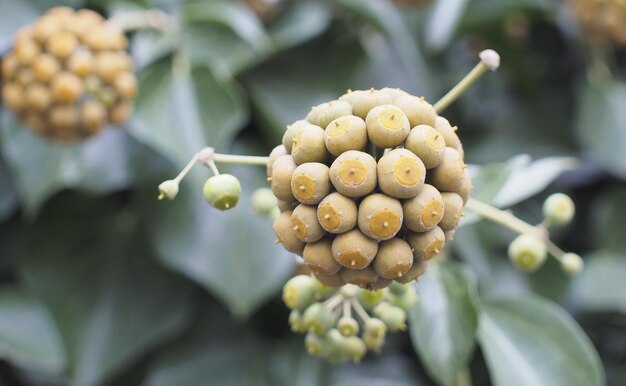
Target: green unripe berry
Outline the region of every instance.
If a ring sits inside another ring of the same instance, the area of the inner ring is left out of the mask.
[[[341,117],[352,115],[352,106],[349,102],[335,100],[318,105],[313,107],[306,118],[307,121],[315,125],[325,128],[334,120]]]
[[[270,188],[259,188],[254,191],[251,197],[251,206],[254,212],[258,214],[263,215],[270,216],[277,209],[278,201],[272,192]]]
[[[330,168],[330,178],[333,185],[338,192],[345,196],[353,198],[361,197],[370,193],[376,188],[377,182],[377,164],[375,159],[369,154],[360,151],[350,150],[340,155],[332,164]]]
[[[335,329],[331,329],[326,335],[328,341],[330,346],[330,350],[326,358],[332,363],[338,364],[343,363],[351,359],[348,352],[348,339]]]
[[[376,241],[369,238],[362,233],[357,228],[348,232],[336,236],[332,244],[332,250],[333,256],[338,263],[347,268],[355,270],[363,269],[369,265],[375,257],[378,250],[378,245]]]
[[[342,266],[336,262],[332,254],[332,240],[328,238],[324,238],[316,242],[312,242],[307,244],[304,249],[303,254],[304,261],[308,268],[316,275],[322,274],[325,275],[333,275],[339,272]]]
[[[378,184],[383,193],[395,198],[402,199],[414,198],[421,190],[424,184],[426,173],[426,169],[423,162],[417,156],[407,149],[394,149],[389,152],[379,159],[377,166],[377,172]]]
[[[430,126],[426,125],[418,125],[411,130],[405,142],[405,148],[412,152],[421,159],[426,169],[431,169],[439,165],[443,158],[443,152],[446,146],[444,138],[437,130]]]
[[[220,174],[210,178],[205,182],[203,190],[204,197],[209,204],[220,210],[228,210],[234,208],[239,200],[241,193],[241,186],[239,181],[235,176],[228,174]]]
[[[293,228],[291,220],[292,215],[291,211],[281,213],[274,221],[273,229],[277,237],[277,242],[281,243],[286,250],[299,255],[304,251],[305,243],[298,238]]]
[[[368,90],[360,90],[354,91],[343,96],[340,99],[352,104],[353,114],[363,119],[365,119],[370,111],[377,106],[384,105],[388,105],[392,103],[391,97],[385,93],[384,93],[379,90],[372,89]]]
[[[293,144],[293,141],[302,129],[302,128],[306,127],[311,124],[305,120],[299,120],[288,126],[283,136],[282,141],[283,146],[286,150],[287,154],[291,153]]]
[[[309,162],[318,162],[323,163],[328,159],[329,155],[324,142],[324,130],[318,126],[313,125],[309,125],[302,128],[294,138],[291,153],[296,164],[300,165]]]
[[[172,200],[176,197],[179,191],[179,183],[175,180],[168,180],[163,182],[158,186],[159,194],[159,199],[168,198],[166,199]]]
[[[291,217],[291,222],[292,228],[295,233],[297,238],[306,243],[315,242],[321,239],[325,234],[325,232],[317,220],[317,211],[315,206],[300,204],[293,211]]]
[[[358,297],[358,301],[367,309],[372,309],[384,300],[388,290],[382,289],[378,289],[376,290],[364,290],[359,293]]]
[[[344,233],[354,228],[357,222],[357,206],[353,199],[348,198],[336,192],[334,192],[325,197],[319,204],[317,208],[317,217],[320,224],[327,232],[335,234]]]
[[[406,322],[407,316],[406,312],[402,308],[386,303],[382,303],[374,309],[374,314],[378,318],[382,320],[388,328],[392,332],[404,330],[407,328]]]
[[[291,155],[284,155],[277,158],[273,163],[271,177],[271,189],[275,196],[280,200],[291,202],[295,201],[292,191],[291,186],[292,177],[297,167],[296,163]]]
[[[348,356],[354,363],[358,363],[365,355],[367,351],[367,346],[363,340],[355,336],[351,336],[344,339],[344,348]]]
[[[405,114],[397,107],[393,105],[380,105],[371,109],[366,118],[367,134],[371,143],[380,148],[391,148],[402,144],[408,136],[410,129],[409,121]]]
[[[370,318],[365,321],[364,326],[364,330],[363,337],[368,336],[378,338],[384,338],[387,331],[387,325],[381,320],[377,318]]]
[[[334,327],[337,321],[336,315],[322,303],[314,303],[307,307],[303,314],[303,323],[308,330],[320,335],[324,334]]]
[[[272,171],[274,162],[280,157],[283,156],[288,155],[289,153],[283,145],[278,145],[271,151],[268,158],[268,162],[266,168],[267,174],[267,178],[272,177]]]
[[[376,193],[364,198],[359,205],[358,214],[358,228],[367,236],[376,240],[387,240],[392,238],[398,233],[402,226],[403,220],[403,212],[401,202],[384,194]]]
[[[394,104],[403,111],[407,117],[410,123],[410,127],[413,127],[424,124],[425,125],[434,126],[437,115],[432,105],[423,98],[409,95],[398,98]]]
[[[408,232],[405,238],[413,250],[413,255],[415,259],[429,260],[440,253],[444,248],[446,241],[446,235],[440,227],[437,226],[429,231],[420,233],[414,232]]]
[[[547,249],[545,243],[536,236],[528,234],[524,234],[519,236],[509,245],[508,252],[509,257],[512,262],[518,269],[529,272],[535,271],[542,266],[546,259],[547,255]]]
[[[440,228],[445,231],[449,231],[455,229],[458,225],[461,218],[463,214],[462,212],[464,204],[463,200],[460,195],[452,192],[442,192],[441,194],[444,206],[444,215],[442,219],[439,224]]]
[[[378,275],[371,266],[360,269],[344,269],[340,271],[340,275],[344,282],[352,284],[357,285],[363,288],[367,288],[371,284],[377,281]]]
[[[287,307],[293,310],[297,310],[302,311],[311,305],[315,300],[315,282],[312,277],[305,275],[299,275],[290,279],[283,287],[282,298]]]
[[[425,232],[435,228],[444,216],[444,211],[443,200],[439,190],[433,186],[425,183],[423,187],[418,195],[403,202],[402,206],[403,210],[404,225],[411,230],[417,232]]]
[[[320,273],[314,273],[316,279],[318,280],[326,286],[333,288],[338,288],[344,285],[345,284],[343,280],[340,275],[340,271],[336,273],[331,275],[328,275]]]
[[[393,294],[390,298],[390,303],[395,306],[399,307],[407,312],[418,302],[419,298],[415,289],[412,285],[406,285],[407,289],[406,293],[400,294]]]
[[[367,133],[366,124],[364,120],[358,117],[352,115],[348,115],[335,119],[326,126],[325,133],[325,143],[328,150],[333,156],[337,157],[346,151],[353,150],[362,151],[367,146]]]
[[[393,238],[386,241],[382,241],[379,245],[378,252],[372,264],[374,269],[378,275],[386,279],[394,279],[402,276],[411,268],[413,261],[413,253],[411,248],[407,242],[399,238]]]
[[[545,201],[543,205],[543,214],[550,225],[563,226],[571,223],[575,213],[575,206],[573,200],[568,196],[562,193],[556,193],[549,196]]]
[[[337,326],[338,331],[344,336],[348,337],[357,335],[359,331],[359,324],[354,318],[346,316],[339,319]]]
[[[562,269],[567,273],[571,275],[576,275],[581,272],[584,266],[584,262],[582,258],[578,254],[572,253],[567,253],[562,256],[560,261]]]
[[[363,290],[357,286],[353,284],[345,284],[340,290],[341,295],[342,295],[347,298],[353,298],[358,296],[358,294]]]
[[[419,259],[415,259],[410,269],[402,277],[394,279],[398,282],[405,284],[418,280],[421,275],[424,274],[427,268],[427,261]]]
[[[456,127],[452,127],[448,120],[445,117],[437,116],[434,126],[432,125],[444,138],[446,146],[453,148],[459,152],[463,158],[464,152],[461,141],[456,133],[457,129]]]
[[[441,191],[458,191],[464,182],[465,170],[467,167],[464,162],[461,154],[456,150],[450,147],[445,147],[443,154],[443,158],[440,164],[436,167],[430,170],[428,175],[430,183],[436,187]]]
[[[295,332],[299,333],[303,333],[307,331],[307,330],[302,320],[302,316],[299,310],[295,309],[293,309],[290,313],[288,321],[292,331]]]
[[[308,332],[305,337],[305,346],[309,354],[320,357],[325,357],[330,350],[329,343],[325,336],[319,336],[312,332]]]
[[[363,335],[363,340],[367,348],[372,351],[376,353],[380,353],[381,350],[385,343],[385,339],[384,335],[380,337],[373,336],[371,335]]]
[[[316,162],[308,162],[298,166],[292,176],[291,185],[292,193],[297,200],[304,204],[312,205],[316,205],[331,192],[331,185],[329,177],[329,167],[324,164]]]

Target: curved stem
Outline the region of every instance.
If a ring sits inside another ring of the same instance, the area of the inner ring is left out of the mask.
[[[370,318],[366,311],[363,307],[357,300],[355,297],[349,299],[350,303],[359,317],[364,323],[368,321]]]
[[[198,156],[197,154],[192,157],[192,158],[186,165],[183,169],[174,179],[177,183],[181,183],[180,182],[189,172],[198,160]]]
[[[217,176],[220,174],[218,169],[214,161],[213,162],[212,160],[208,162],[207,165],[211,170],[214,175]]]
[[[434,104],[434,108],[437,113],[440,113],[459,97],[478,79],[486,72],[488,68],[481,62],[474,67],[462,80],[438,101]]]

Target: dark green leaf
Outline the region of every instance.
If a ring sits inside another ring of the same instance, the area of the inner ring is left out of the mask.
[[[570,299],[573,304],[578,310],[590,312],[604,312],[619,311],[626,314],[626,294],[623,289],[626,275],[626,258],[622,255],[615,255],[608,253],[597,253],[586,258],[586,265],[584,269],[581,273],[575,280],[571,288]]]
[[[420,299],[418,303],[411,309],[409,316],[412,342],[427,370],[433,378],[443,385],[455,385],[459,373],[467,364],[474,349],[477,324],[477,312],[474,304],[476,285],[473,278],[457,263],[436,260],[431,263],[427,272],[416,286]]]
[[[17,205],[17,195],[10,176],[6,165],[4,161],[0,158],[0,221],[5,219],[12,214],[15,209]]]
[[[425,38],[426,43],[430,49],[437,51],[441,50],[447,46],[453,37],[457,25],[462,17],[469,0],[438,0],[432,9],[426,25]]]
[[[483,303],[479,320],[478,339],[485,356],[492,380],[496,386],[543,386],[605,386],[604,372],[596,351],[588,338],[572,318],[562,309],[556,305],[538,298],[502,299]]]
[[[390,386],[416,386],[429,385],[424,376],[416,371],[415,365],[405,357],[387,351],[382,353],[380,356],[372,358],[372,362],[366,362],[355,365],[338,366],[332,376],[329,386],[377,386],[381,385]]]
[[[190,286],[180,278],[156,266],[149,253],[150,248],[142,243],[141,230],[136,228],[137,220],[132,213],[114,214],[118,209],[105,202],[89,200],[78,197],[60,196],[49,209],[44,211],[36,225],[31,229],[18,262],[20,271],[28,287],[34,291],[50,310],[61,334],[69,362],[69,376],[72,385],[96,385],[127,368],[148,352],[180,332],[189,323],[191,299]]]
[[[0,293],[0,357],[23,368],[39,371],[57,373],[61,372],[65,365],[65,357],[64,350],[58,330],[48,311],[35,299],[15,289],[4,288]]]
[[[128,157],[127,150],[129,137],[118,128],[107,128],[97,136],[81,143],[73,144],[57,143],[40,138],[16,122],[9,113],[5,111],[4,118],[5,123],[0,129],[3,151],[21,201],[28,215],[34,215],[45,200],[60,190],[67,188],[76,188],[95,193],[106,193],[124,188],[129,185],[131,177],[128,168]]]

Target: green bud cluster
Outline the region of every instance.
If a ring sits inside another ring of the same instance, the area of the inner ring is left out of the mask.
[[[472,188],[471,179],[464,161],[463,147],[454,127],[423,98],[413,96],[399,89],[383,88],[348,92],[336,100],[314,106],[306,117],[288,125],[281,144],[270,152],[267,175],[282,214],[275,218],[274,229],[279,242],[289,251],[301,255],[306,265],[321,282],[333,287],[349,283],[371,290],[384,288],[394,282],[405,283],[412,282],[425,272],[428,260],[438,255],[452,238]]]
[[[343,363],[349,361],[357,363],[366,355],[367,351],[380,352],[384,344],[387,332],[394,332],[406,329],[407,312],[418,300],[415,288],[412,284],[393,283],[390,287],[372,291],[350,284],[337,288],[328,287],[312,276],[298,275],[289,280],[283,288],[283,300],[291,310],[289,321],[292,331],[305,334],[305,347],[309,353],[335,363]]]

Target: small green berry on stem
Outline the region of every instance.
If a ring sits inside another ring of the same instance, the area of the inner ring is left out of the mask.
[[[239,181],[235,176],[228,174],[220,174],[209,178],[205,183],[203,190],[204,196],[208,203],[219,210],[229,210],[236,206],[237,203],[241,194],[241,186]]]
[[[304,275],[299,275],[290,279],[283,287],[282,298],[287,307],[291,309],[296,309],[302,311],[315,301],[316,287],[316,280],[310,276]]]
[[[159,192],[158,200],[161,200],[165,198],[172,200],[176,197],[179,191],[179,183],[175,180],[168,180],[161,183],[158,188]]]
[[[304,325],[308,330],[320,335],[324,334],[334,327],[337,321],[336,315],[325,305],[321,303],[313,303],[304,311],[302,320]]]
[[[562,256],[560,261],[562,269],[567,273],[573,276],[578,274],[582,270],[584,266],[584,262],[582,258],[578,254],[572,253],[567,253]]]
[[[541,267],[545,261],[547,256],[547,249],[545,244],[542,240],[535,236],[530,234],[523,234],[519,236],[509,245],[508,252],[509,257],[514,265],[521,270],[528,272],[532,272],[535,271]]]
[[[570,197],[562,193],[556,193],[549,196],[545,201],[542,210],[548,225],[563,226],[568,225],[573,219],[575,212],[575,207],[574,203]]]
[[[270,188],[259,188],[252,193],[251,200],[251,206],[254,212],[260,215],[269,216],[273,215],[278,204],[277,200]]]
[[[357,321],[353,318],[344,316],[344,317],[340,318],[337,325],[337,328],[342,335],[346,337],[355,336],[359,331],[359,325]],[[344,304],[349,304],[348,302]]]
[[[289,321],[289,325],[290,325],[293,332],[300,332],[302,333],[307,331],[307,330],[302,320],[302,316],[300,311],[296,309],[295,309],[290,312],[290,313],[288,321]]]

